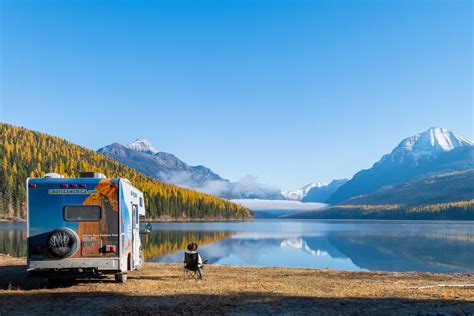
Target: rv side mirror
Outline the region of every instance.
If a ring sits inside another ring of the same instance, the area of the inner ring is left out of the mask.
[[[141,227],[140,228],[140,232],[138,233],[143,234],[150,234],[150,233],[152,230],[152,226],[150,222],[147,222],[146,224]]]

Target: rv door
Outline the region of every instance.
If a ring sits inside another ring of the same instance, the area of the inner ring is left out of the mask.
[[[132,235],[133,240],[133,244],[132,248],[133,254],[133,266],[135,267],[139,264],[140,260],[140,240],[139,219],[139,214],[138,205],[133,203],[132,208],[132,213],[133,213],[132,217],[133,237]]]

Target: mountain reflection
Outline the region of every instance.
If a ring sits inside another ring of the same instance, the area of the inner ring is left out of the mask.
[[[352,232],[348,234],[332,234],[328,236],[329,241],[339,250],[352,260],[357,266],[370,270],[407,271],[452,272],[474,272],[474,243],[470,237],[466,236],[441,233],[434,233],[426,234],[414,233],[398,234],[393,232],[380,234],[359,232]]]
[[[290,239],[283,240],[281,243],[281,248],[285,247],[299,249],[313,256],[324,256],[328,255],[328,253],[319,249],[315,250],[310,247],[306,241],[301,238],[288,238]]]
[[[283,238],[279,237],[272,238],[267,235],[259,239],[257,234],[251,238],[238,234],[201,247],[200,252],[205,259],[217,264],[233,264],[275,266],[289,266],[323,268],[328,267],[338,269],[380,271],[407,271],[448,272],[474,272],[474,244],[468,236],[460,236],[449,238],[444,234],[423,234],[411,233],[405,234],[380,232],[376,233],[348,232],[331,232],[321,236],[307,236]],[[152,259],[158,262],[182,262],[182,252],[176,252]],[[295,260],[290,260],[288,256],[292,256]]]

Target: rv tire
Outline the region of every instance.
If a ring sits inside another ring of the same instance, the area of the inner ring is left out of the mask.
[[[64,287],[70,286],[75,284],[76,280],[74,279],[56,278],[49,278],[47,279],[49,287],[53,288]]]
[[[123,273],[118,273],[120,274],[115,274],[115,281],[118,283],[125,283],[127,280],[127,274]]]
[[[51,287],[57,287],[61,285],[61,281],[59,279],[55,278],[48,278],[47,281],[48,281],[48,285]]]
[[[75,231],[71,229],[67,228],[58,228],[51,233],[48,238],[48,248],[50,253],[54,256],[58,258],[64,258],[73,256],[80,248],[80,241],[79,237]]]

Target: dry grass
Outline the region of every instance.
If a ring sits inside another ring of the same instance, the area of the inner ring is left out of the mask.
[[[196,314],[338,314],[346,315],[367,314],[393,315],[444,313],[455,315],[474,315],[474,286],[458,287],[425,287],[435,285],[457,285],[474,283],[474,275],[466,274],[394,273],[379,272],[375,273],[307,269],[242,267],[211,265],[205,267],[205,281],[183,280],[181,265],[148,263],[143,271],[130,273],[128,283],[118,285],[110,278],[99,281],[80,282],[66,287],[49,288],[44,280],[26,280],[24,260],[0,257],[0,314],[12,312],[28,313],[125,314],[167,314],[171,313]]]

